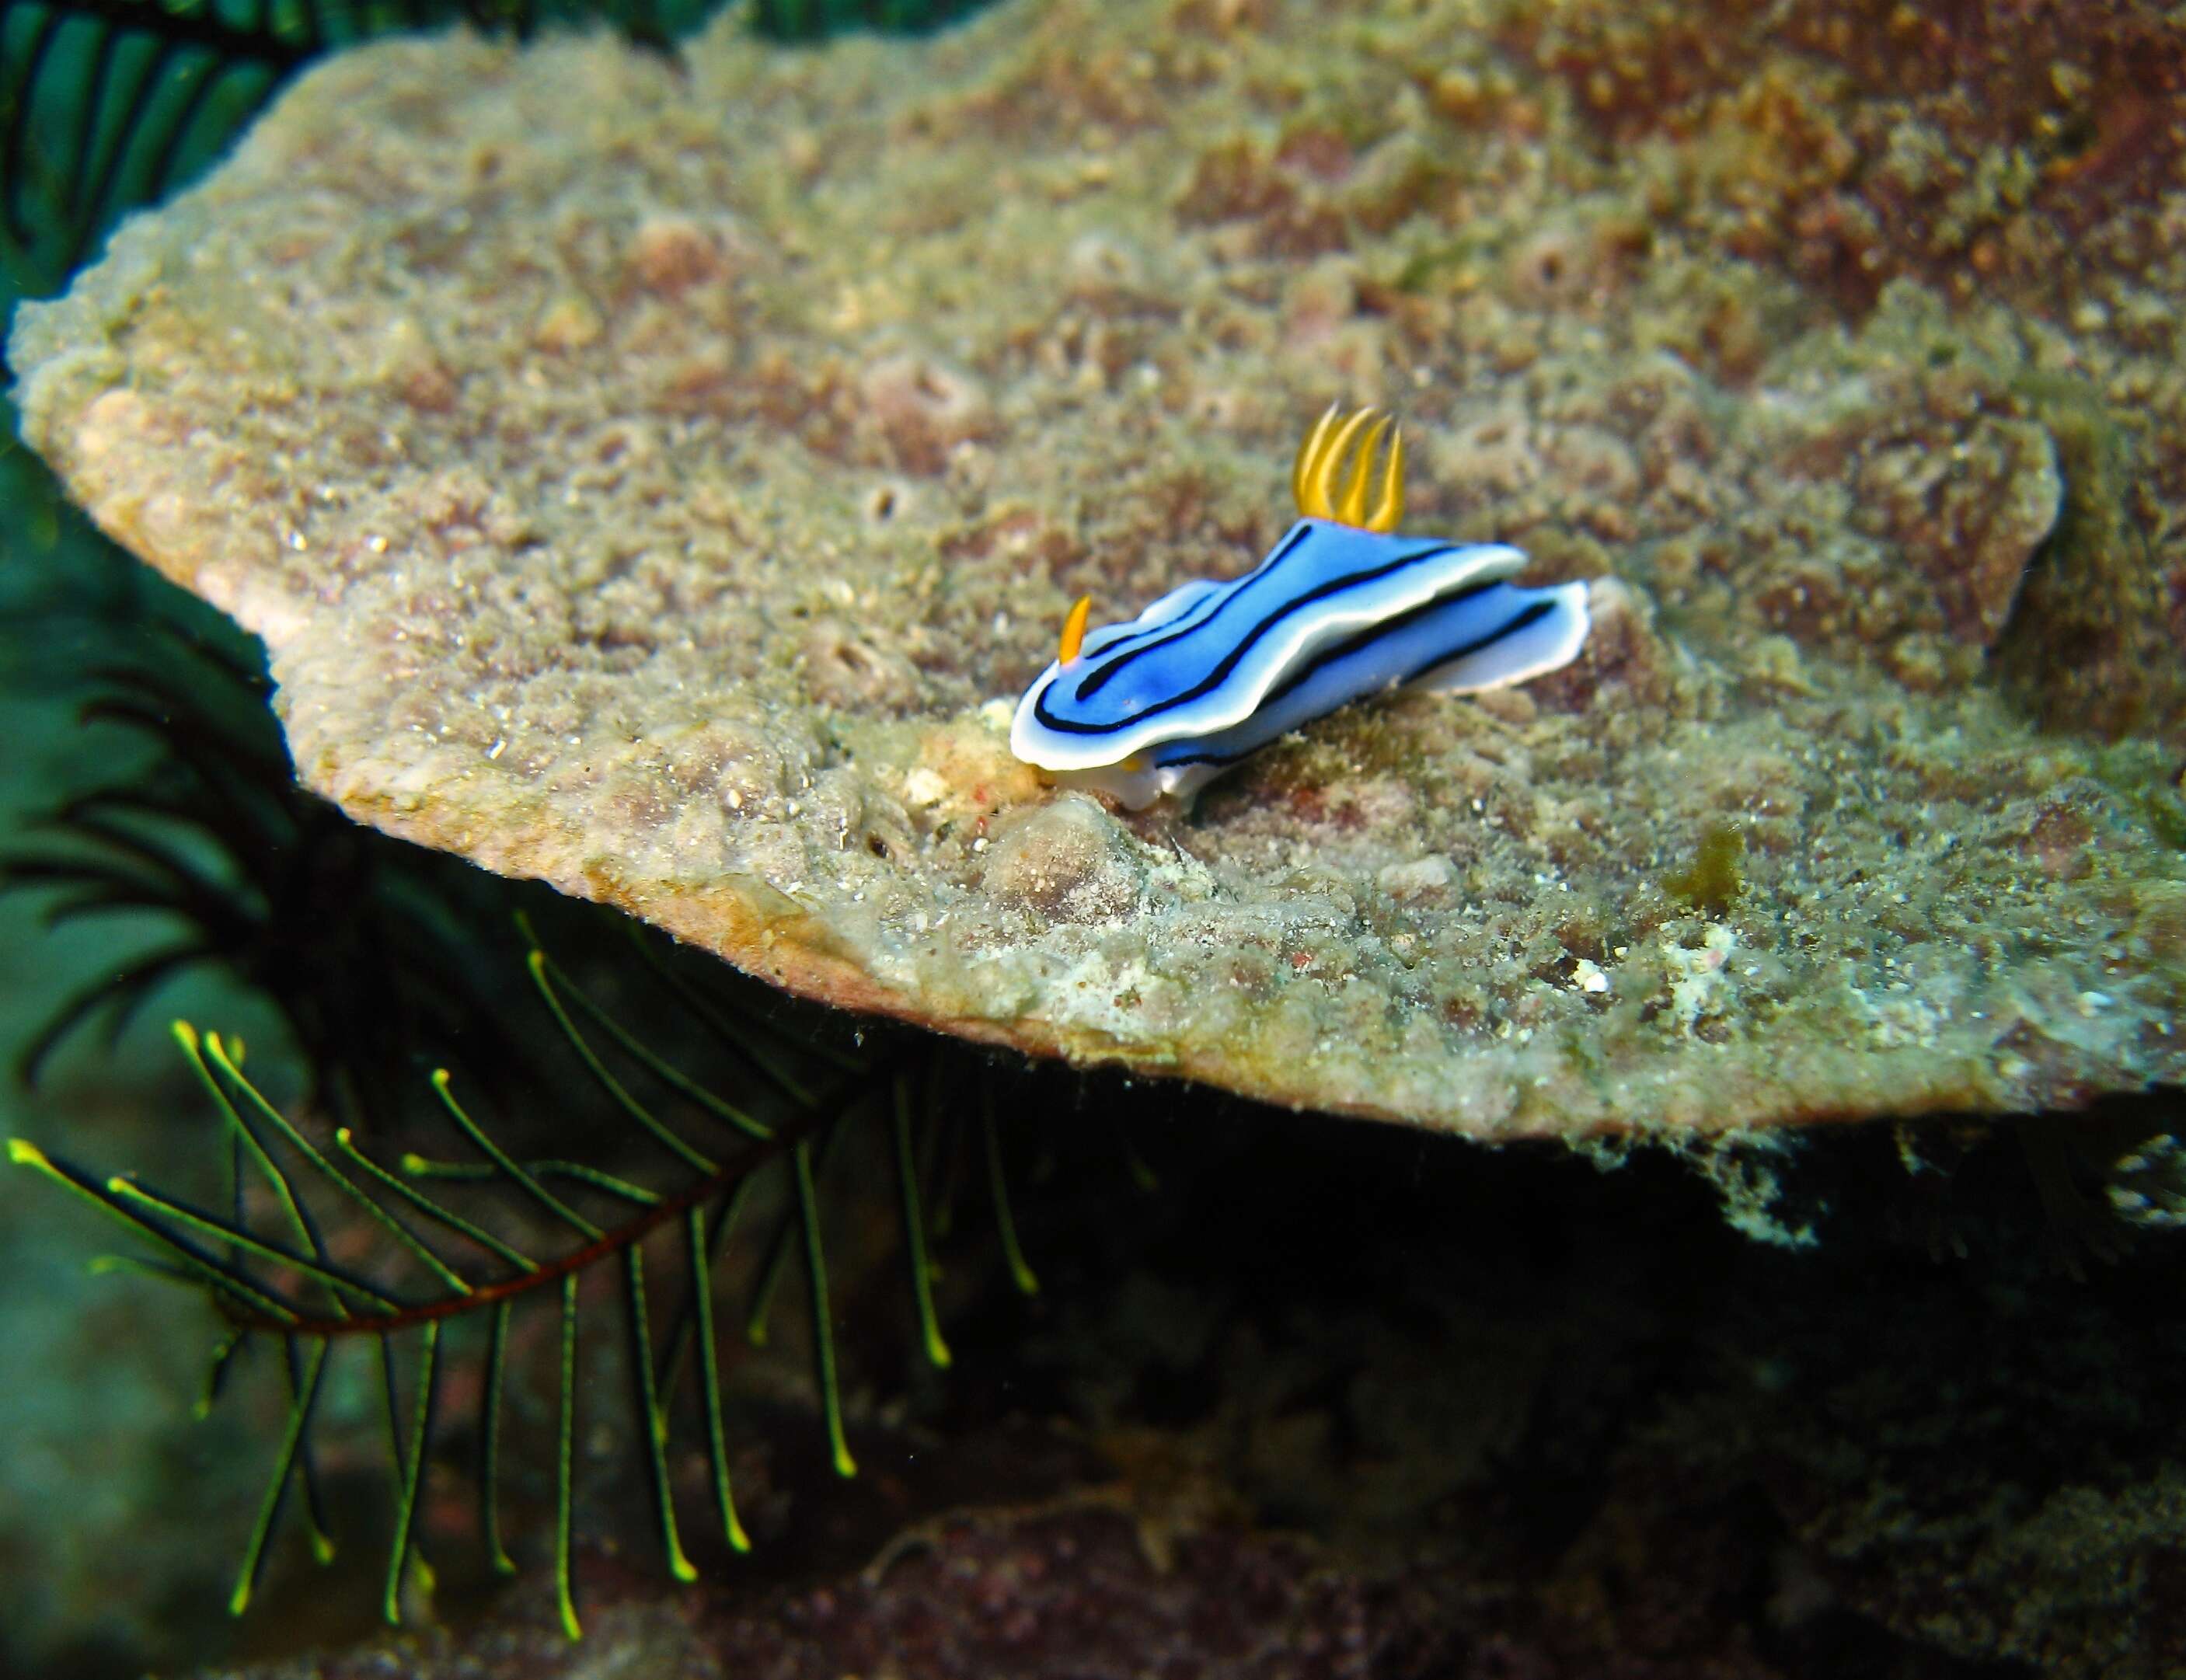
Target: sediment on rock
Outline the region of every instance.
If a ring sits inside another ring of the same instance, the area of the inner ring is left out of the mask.
[[[362,821],[624,907],[799,992],[1035,1051],[1188,1076],[1284,1102],[1490,1136],[1756,1128],[1881,1112],[2034,1108],[2181,1076],[2178,794],[2165,758],[2186,716],[2186,456],[2170,305],[2186,293],[2174,190],[2141,168],[2132,115],[2176,44],[2121,0],[2065,41],[2047,8],[1895,7],[1915,46],[1881,58],[1824,17],[1715,6],[1703,52],[1665,8],[1563,7],[1551,25],[1488,0],[1356,8],[1057,1],[1007,6],[931,42],[769,55],[725,24],[688,48],[686,75],[603,40],[398,42],[334,59],[301,81],[211,180],[128,227],[64,300],[24,311],[13,347],[28,435],[109,532],[266,638],[300,772]],[[1262,753],[1184,812],[1106,813],[1012,761],[1000,725],[1077,595],[1120,617],[1183,580],[1249,566],[1288,522],[1283,475],[1302,425],[1334,399],[1386,404],[1417,441],[1410,525],[1527,547],[1532,581],[1591,579],[1597,636],[1572,671],[1482,701],[1399,695],[1356,705]],[[1743,837],[1741,892],[1699,907],[1665,888],[1726,824]],[[2004,106],[1968,129],[1923,65],[1976,60]]]

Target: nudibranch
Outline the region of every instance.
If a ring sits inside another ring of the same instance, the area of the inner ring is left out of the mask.
[[[1514,684],[1561,667],[1577,655],[1590,629],[1583,583],[1527,588],[1507,582],[1526,563],[1519,549],[1395,534],[1403,512],[1404,440],[1389,418],[1368,407],[1346,416],[1333,406],[1307,434],[1293,465],[1292,491],[1301,517],[1256,568],[1225,583],[1197,579],[1155,600],[1130,621],[1087,630],[1090,597],[1079,599],[1066,619],[1059,653],[1019,701],[1010,735],[1012,753],[1058,781],[1104,792],[1131,809],[1143,809],[1164,795],[1187,800],[1206,781],[1278,737],[1361,696],[1403,686],[1465,693]]]

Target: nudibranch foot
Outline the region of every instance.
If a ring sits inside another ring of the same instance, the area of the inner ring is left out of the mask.
[[[1292,488],[1302,517],[1258,567],[1230,581],[1191,580],[1152,602],[1134,620],[1086,630],[1087,601],[1073,608],[1059,656],[1028,689],[1015,714],[1010,742],[1015,755],[1071,785],[1090,787],[1135,810],[1165,795],[1181,799],[1260,747],[1359,697],[1404,686],[1455,693],[1507,686],[1558,668],[1576,656],[1590,628],[1583,583],[1530,589],[1509,582],[1526,557],[1507,545],[1466,545],[1393,533],[1403,507],[1402,439],[1387,417],[1330,409],[1309,433],[1293,467]]]

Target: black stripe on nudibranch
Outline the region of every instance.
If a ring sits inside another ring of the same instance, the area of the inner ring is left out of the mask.
[[[1177,619],[1153,625],[1136,637],[1124,637],[1101,650],[1096,667],[1082,675],[1073,697],[1080,703],[1087,703],[1130,660],[1171,643],[1204,626],[1240,596],[1245,589],[1286,558],[1312,535],[1311,528],[1301,523],[1257,567],[1208,596],[1204,612],[1195,606]]]
[[[1370,627],[1322,652],[1264,697],[1263,709],[1275,703],[1331,663],[1360,651],[1382,637],[1398,632],[1421,617],[1498,585],[1485,582],[1441,596]],[[1387,687],[1403,687],[1453,662],[1476,654],[1526,630],[1555,610],[1557,602],[1551,598],[1532,602],[1493,630],[1455,647],[1438,652],[1433,658],[1402,675],[1389,680]],[[1231,764],[1259,750],[1265,742],[1258,742],[1231,753],[1161,755],[1158,761],[1165,767],[1196,764]]]
[[[1429,560],[1455,552],[1461,545],[1442,542],[1375,568],[1342,575],[1288,600],[1235,640],[1223,657],[1200,682],[1134,713],[1105,723],[1084,723],[1057,718],[1048,708],[1045,689],[1034,703],[1034,717],[1044,726],[1061,733],[1091,736],[1115,734],[1205,697],[1225,683],[1247,652],[1277,625],[1303,609],[1359,585],[1382,581]],[[1235,589],[1214,611],[1190,627],[1129,650],[1080,680],[1072,697],[1083,704],[1129,660],[1187,634],[1206,630],[1243,591]]]
[[[1397,680],[1392,686],[1401,686],[1416,681],[1441,667],[1477,652],[1521,632],[1554,611],[1558,602],[1552,594],[1550,598],[1536,601],[1516,613],[1498,629],[1451,650],[1445,651]]]
[[[1472,583],[1364,627],[1342,641],[1318,651],[1266,693],[1260,703],[1263,709],[1286,697],[1326,666],[1406,629],[1426,616],[1499,585],[1499,580]],[[1455,652],[1438,655],[1431,664],[1402,677],[1390,679],[1390,686],[1413,680],[1423,672],[1489,645],[1540,616],[1536,610],[1530,618],[1521,613],[1516,619]]]

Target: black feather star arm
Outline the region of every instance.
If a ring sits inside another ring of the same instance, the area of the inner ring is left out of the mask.
[[[979,1114],[995,1224],[1020,1291],[1038,1288],[1016,1245],[984,1069],[963,1050],[920,1039],[837,1055],[775,1045],[677,974],[702,1028],[726,1025],[731,1061],[749,1074],[750,1106],[731,1103],[636,1035],[556,963],[525,926],[528,973],[553,1028],[584,1068],[640,1168],[566,1159],[521,1159],[470,1111],[446,1069],[429,1081],[457,1159],[378,1158],[345,1126],[323,1134],[283,1112],[244,1071],[241,1047],[177,1022],[172,1033],[228,1139],[226,1193],[211,1204],[91,1170],[15,1138],[9,1156],[124,1225],[149,1254],[108,1265],[185,1284],[206,1296],[224,1324],[206,1384],[209,1407],[249,1347],[270,1344],[288,1403],[269,1481],[243,1548],[230,1610],[248,1607],[284,1512],[295,1507],[313,1554],[323,1564],[334,1553],[313,1460],[328,1366],[341,1350],[360,1347],[378,1364],[394,1510],[383,1579],[383,1613],[399,1622],[405,1588],[433,1579],[416,1539],[421,1481],[439,1437],[457,1325],[482,1330],[476,1438],[479,1541],[496,1572],[513,1572],[499,1513],[513,1320],[524,1312],[552,1319],[556,1360],[553,1568],[564,1630],[580,1636],[572,1569],[580,1347],[591,1335],[580,1278],[616,1274],[635,1452],[651,1496],[663,1561],[676,1580],[695,1579],[667,1465],[679,1418],[693,1411],[709,1481],[709,1520],[731,1551],[751,1548],[731,1492],[719,1314],[732,1252],[759,1256],[746,1288],[745,1335],[763,1342],[777,1282],[786,1267],[802,1268],[821,1425],[835,1472],[855,1474],[841,1398],[818,1179],[845,1126],[868,1118],[884,1127],[894,1162],[908,1291],[924,1358],[937,1369],[950,1359],[934,1302],[929,1228],[953,1218],[953,1199],[936,1163],[959,1151],[938,1140],[967,1112]],[[780,1176],[782,1210],[772,1235],[747,1245],[738,1227],[754,1189],[770,1172]],[[648,1252],[672,1255],[671,1275],[647,1284]],[[967,1103],[959,1088],[966,1073],[983,1088]]]
[[[459,22],[524,36],[549,20],[604,19],[638,42],[665,50],[669,25],[655,0],[0,0],[0,222],[10,252],[33,289],[56,282],[76,266],[122,211],[157,199],[210,160],[300,67],[323,52],[387,34]]]
[[[132,661],[95,671],[81,719],[134,736],[154,752],[149,765],[67,798],[0,856],[0,889],[42,893],[48,925],[129,913],[168,926],[80,991],[63,999],[18,1055],[17,1078],[34,1088],[56,1052],[102,1018],[109,1045],[174,977],[195,966],[219,966],[278,1007],[319,1086],[313,1096],[347,1123],[362,1126],[405,1105],[393,1085],[414,1055],[449,1061],[462,1073],[501,1085],[521,1078],[525,1059],[503,1024],[502,984],[476,958],[506,897],[470,867],[363,829],[297,785],[259,673],[155,617]]]
[[[635,43],[664,53],[715,8],[715,0],[0,0],[0,244],[25,290],[48,290],[77,266],[123,212],[159,199],[212,160],[294,74],[321,53],[390,34],[459,23],[524,39],[547,23],[607,22]],[[750,23],[765,37],[783,42],[811,42],[849,28],[920,34],[967,15],[989,0],[752,0]]]
[[[787,42],[814,42],[847,30],[862,29],[892,34],[919,34],[933,31],[970,14],[992,0],[754,0],[754,26],[765,37]]]

